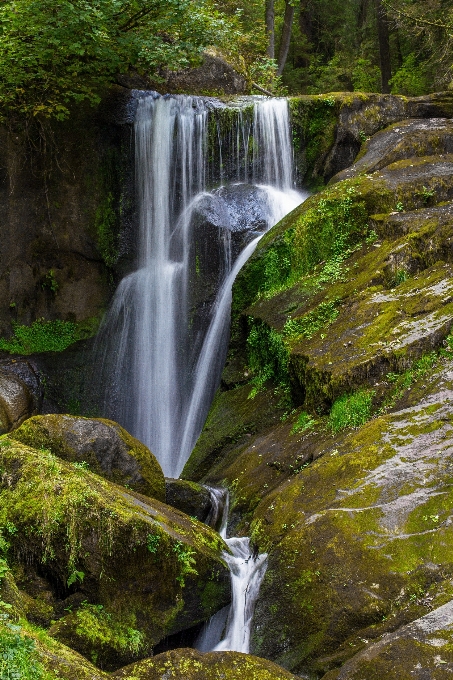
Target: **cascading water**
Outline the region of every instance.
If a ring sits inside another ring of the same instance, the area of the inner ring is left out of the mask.
[[[104,366],[111,377],[107,381],[105,414],[115,419],[154,452],[167,476],[178,477],[196,442],[219,382],[227,351],[231,286],[238,271],[252,253],[260,235],[301,202],[306,197],[293,189],[292,150],[289,131],[287,102],[283,99],[259,99],[254,103],[253,119],[245,123],[239,110],[237,124],[237,169],[232,178],[249,184],[224,186],[210,193],[206,189],[208,163],[207,140],[208,103],[200,98],[184,96],[160,96],[152,93],[139,99],[135,125],[137,198],[139,211],[139,257],[137,270],[121,281],[100,332],[98,344],[104,348]],[[198,274],[198,257],[192,242],[199,209],[204,200],[223,206],[222,236],[216,246],[221,255],[208,250],[207,259],[219,259],[210,299],[194,304],[193,281]],[[262,216],[259,231],[246,234],[242,240],[243,251],[233,252],[232,239],[237,228],[228,195],[241,190],[248,197],[251,189],[259,193]],[[254,137],[252,160],[247,157],[251,133]]]
[[[224,651],[231,650],[245,653],[249,653],[251,625],[253,614],[261,583],[264,577],[267,566],[267,554],[258,555],[252,548],[248,537],[237,537],[227,538],[228,498],[228,491],[208,487],[211,494],[213,506],[216,511],[212,514],[214,523],[222,511],[222,516],[219,532],[230,549],[231,553],[224,552],[223,557],[229,566],[231,574],[232,596],[232,605],[217,612],[205,626],[200,635],[195,645],[198,650],[203,652],[212,651]]]

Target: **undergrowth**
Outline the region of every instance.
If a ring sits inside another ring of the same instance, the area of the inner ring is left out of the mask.
[[[354,393],[342,395],[333,404],[328,419],[328,427],[335,433],[343,429],[351,427],[359,427],[364,424],[370,419],[372,411],[372,402],[375,392],[371,390],[360,390]]]
[[[92,336],[95,332],[97,325],[97,319],[90,319],[82,323],[77,323],[59,320],[49,321],[38,319],[29,326],[23,325],[13,322],[13,337],[8,340],[0,337],[0,351],[5,351],[11,354],[21,354],[26,355],[34,353],[53,351],[59,352],[64,350],[76,341]]]

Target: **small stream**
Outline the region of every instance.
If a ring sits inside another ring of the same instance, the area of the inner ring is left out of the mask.
[[[261,584],[267,568],[267,554],[258,554],[252,546],[248,537],[235,537],[227,538],[227,526],[229,507],[229,498],[227,490],[207,486],[210,492],[212,500],[212,511],[208,520],[213,528],[219,527],[219,533],[230,549],[232,554],[224,552],[222,556],[230,568],[231,577],[232,603],[215,614],[204,627],[195,644],[195,648],[202,652],[215,651],[236,651],[249,654],[251,626],[256,602],[258,597]]]

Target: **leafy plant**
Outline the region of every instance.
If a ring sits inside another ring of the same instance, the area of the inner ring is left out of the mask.
[[[349,427],[359,427],[368,421],[371,415],[372,402],[375,392],[371,390],[361,390],[349,395],[344,395],[339,398],[333,403],[328,420],[328,425],[334,433]]]
[[[249,320],[251,327],[248,335],[247,342],[248,366],[255,375],[252,381],[254,386],[248,398],[253,398],[262,387],[267,380],[272,380],[277,384],[285,387],[289,384],[288,367],[289,354],[288,349],[284,343],[282,337],[279,333],[262,322],[257,321],[250,318]]]
[[[393,288],[398,286],[408,280],[409,276],[409,275],[408,271],[404,268],[400,268],[396,270],[396,271],[391,283],[391,287]]]
[[[50,269],[47,274],[43,278],[41,286],[43,289],[47,289],[51,291],[55,295],[59,289],[59,285],[55,277],[55,273],[53,269]]]
[[[23,634],[22,627],[13,623],[9,619],[8,614],[4,613],[0,615],[0,680],[50,680],[50,674],[46,673],[39,661],[36,651],[35,642],[29,637]]]
[[[161,538],[159,534],[148,534],[147,537],[147,549],[150,553],[155,554],[157,553],[160,543]]]
[[[176,579],[182,587],[185,587],[185,577],[189,575],[198,575],[196,568],[195,570],[196,561],[193,556],[196,553],[188,547],[184,545],[181,541],[177,541],[173,546],[173,551],[176,555],[177,559],[180,564],[180,572],[177,576]]]

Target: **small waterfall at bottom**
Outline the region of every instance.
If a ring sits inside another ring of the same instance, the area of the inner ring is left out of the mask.
[[[224,608],[215,614],[205,626],[196,641],[195,646],[200,652],[217,651],[236,651],[249,654],[251,625],[256,602],[259,594],[259,590],[267,568],[267,554],[259,554],[251,545],[249,537],[237,537],[227,538],[227,525],[229,505],[228,490],[207,487],[211,493],[212,503],[212,510],[209,518],[209,522],[213,528],[219,528],[219,533],[230,549],[232,554],[224,552],[223,556],[231,571],[232,602],[230,606]]]

